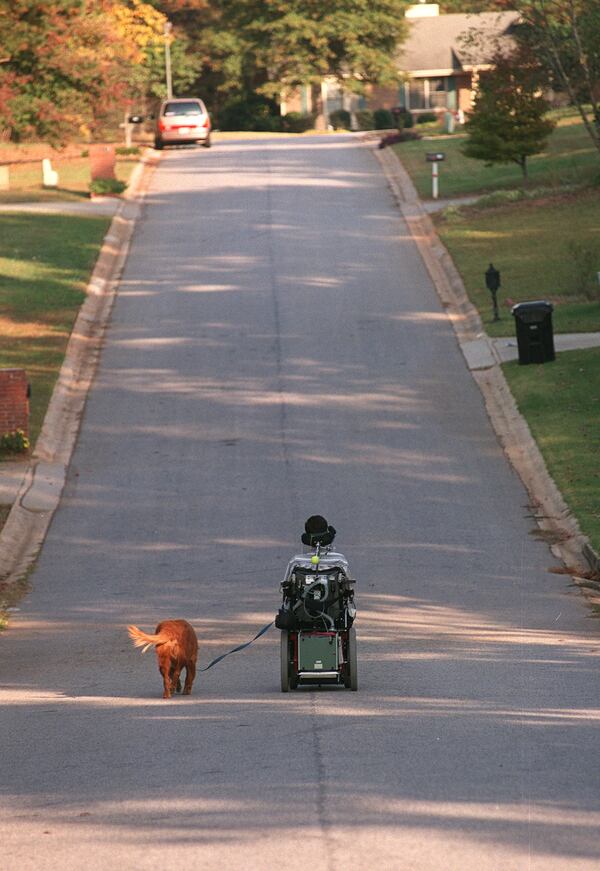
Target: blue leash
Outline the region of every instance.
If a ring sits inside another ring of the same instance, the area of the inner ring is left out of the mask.
[[[247,642],[238,646],[214,659],[205,667],[197,670],[198,672],[202,672],[206,671],[222,660],[226,657],[236,652],[238,652],[246,648],[260,637],[267,632],[270,627],[273,626],[275,621],[272,621],[265,626],[256,634],[254,638]]]

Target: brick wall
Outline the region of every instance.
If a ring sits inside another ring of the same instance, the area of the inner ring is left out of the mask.
[[[25,370],[19,369],[0,369],[0,435],[20,429],[29,435],[29,412],[28,383]]]

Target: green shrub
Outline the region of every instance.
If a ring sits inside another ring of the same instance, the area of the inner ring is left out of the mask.
[[[258,132],[280,132],[283,130],[283,126],[281,116],[277,115],[268,115],[258,120],[252,129]]]
[[[289,112],[281,118],[282,128],[284,132],[297,133],[302,133],[313,128],[315,123],[315,114],[305,114],[298,112]]]
[[[396,127],[400,130],[413,128],[414,124],[414,120],[413,116],[409,110],[405,108],[395,108],[392,113],[396,123]]]
[[[30,446],[29,438],[27,437],[22,429],[18,429],[15,431],[6,433],[0,436],[0,453],[9,453],[14,454],[19,453],[23,453],[29,450]]]
[[[375,129],[392,129],[395,125],[393,116],[390,110],[382,108],[378,108],[373,113],[374,125]]]
[[[374,119],[374,113],[370,110],[360,110],[355,113],[357,125],[360,130],[373,130],[375,126]]]
[[[119,194],[123,192],[127,186],[125,182],[117,179],[108,178],[106,179],[96,179],[91,182],[89,186],[90,193],[99,195],[106,194]]]
[[[398,131],[397,136],[397,141],[402,142],[413,141],[421,139],[421,133],[416,130],[410,129],[404,129]]]
[[[121,156],[136,155],[140,154],[140,146],[135,146],[127,147],[123,146],[115,148],[115,153]]]
[[[224,105],[218,112],[218,129],[225,131],[246,131],[277,132],[282,130],[282,121],[277,104],[272,100],[256,94],[250,94],[246,97],[234,100]]]
[[[576,193],[582,189],[582,185],[573,184],[571,185],[563,185],[556,187],[543,187],[527,189],[522,188],[514,189],[500,189],[489,194],[485,194],[477,199],[476,204],[477,209],[495,208],[514,203],[523,200],[531,200],[561,196]]]
[[[329,122],[335,130],[341,129],[350,130],[351,128],[351,116],[349,111],[342,109],[333,111],[329,115]]]
[[[510,189],[508,190],[499,190],[483,196],[477,200],[477,204],[478,208],[493,208],[517,202],[528,197],[527,192],[522,189]]]
[[[397,132],[385,134],[379,144],[379,148],[382,149],[388,146],[399,143],[421,139],[421,134],[415,130],[398,130]]]
[[[577,240],[570,240],[566,245],[568,257],[572,267],[573,288],[576,293],[581,294],[588,300],[600,300],[600,288],[598,284],[596,268],[598,264],[598,254],[593,248]]]
[[[423,113],[418,115],[416,119],[416,124],[424,124],[428,123],[437,122],[438,116],[432,112],[427,113]]]

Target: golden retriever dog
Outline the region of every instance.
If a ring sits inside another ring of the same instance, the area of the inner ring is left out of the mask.
[[[192,685],[195,677],[198,648],[197,636],[192,626],[186,621],[181,619],[163,621],[156,626],[155,634],[148,634],[133,625],[128,626],[128,633],[135,646],[144,648],[142,652],[146,652],[151,646],[155,647],[160,672],[163,678],[164,688],[163,699],[169,699],[174,691],[181,692],[181,686],[180,675],[182,668],[186,668],[186,677],[183,689],[183,695],[191,695]]]

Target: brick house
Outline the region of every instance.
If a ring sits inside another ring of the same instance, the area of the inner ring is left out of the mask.
[[[440,15],[438,5],[434,3],[419,3],[408,8],[409,29],[407,39],[399,48],[396,63],[402,78],[396,87],[370,87],[366,95],[359,97],[343,90],[336,79],[326,79],[322,81],[318,100],[308,87],[299,88],[286,100],[281,103],[282,114],[292,111],[307,113],[316,110],[318,101],[326,118],[332,111],[343,108],[353,113],[361,109],[368,109],[400,107],[408,109],[414,114],[462,110],[467,112],[471,105],[479,72],[490,68],[490,57],[495,47],[509,44],[513,40],[511,35],[519,17],[515,11]],[[462,37],[473,31],[482,32],[485,36],[482,45],[465,48]]]
[[[512,41],[512,32],[520,17],[515,11],[440,15],[438,4],[419,4],[409,8],[406,14],[409,19],[409,36],[400,48],[397,59],[398,68],[405,75],[398,88],[374,88],[368,98],[368,108],[401,106],[416,114],[444,110],[470,110],[479,72],[490,68],[490,58],[496,46],[505,46]],[[463,38],[474,30],[485,34],[479,45],[465,46]]]

